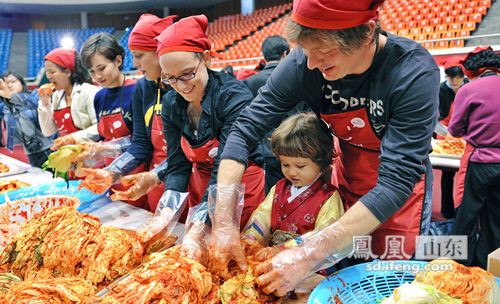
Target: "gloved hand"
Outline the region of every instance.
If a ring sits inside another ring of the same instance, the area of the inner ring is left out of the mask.
[[[84,151],[77,157],[76,161],[81,162],[89,166],[89,165],[102,160],[107,157],[118,157],[122,152],[121,145],[113,144],[109,142],[98,142],[86,141],[81,143],[84,149]]]
[[[120,176],[119,173],[109,171],[102,169],[95,169],[81,168],[75,172],[78,177],[85,177],[78,187],[78,190],[80,190],[84,187],[93,193],[98,194],[102,194],[106,192],[110,188],[112,184],[116,182]]]
[[[259,265],[256,270],[260,275],[256,280],[264,292],[282,296],[294,289],[310,274],[319,270],[327,268],[335,264],[352,253],[352,244],[354,236],[359,236],[368,235],[380,225],[380,221],[376,217],[362,202],[358,201],[340,218],[335,222],[322,230],[313,232],[302,237],[302,242],[297,246],[283,251],[279,253],[271,259]]]
[[[212,273],[218,275],[224,279],[228,279],[234,275],[229,267],[234,261],[240,270],[246,273],[248,268],[243,248],[240,239],[240,222],[244,192],[241,185],[216,185],[209,188],[209,196],[208,201],[209,207],[209,211],[214,210],[213,214],[211,214],[212,224],[212,232],[210,240],[208,262],[208,267]]]
[[[67,145],[74,144],[78,143],[77,142],[74,136],[70,134],[65,136],[64,136],[54,139],[54,144],[49,148],[53,151],[57,150],[61,147]]]
[[[263,262],[271,258],[272,258],[284,250],[284,247],[276,246],[270,246],[272,247],[268,247],[260,249],[255,255],[255,257],[256,261]]]
[[[161,182],[156,174],[152,172],[142,172],[140,173],[126,176],[121,178],[120,182],[125,186],[130,186],[127,190],[123,191],[114,191],[110,198],[114,201],[119,200],[136,200],[146,194],[154,187],[160,184]]]
[[[197,221],[192,223],[188,231],[184,237],[181,248],[181,253],[185,256],[197,261],[203,265],[207,265],[207,245],[205,239],[205,235],[208,229],[207,225],[203,222]]]

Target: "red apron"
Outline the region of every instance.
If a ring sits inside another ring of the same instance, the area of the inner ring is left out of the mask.
[[[131,133],[126,124],[120,111],[119,113],[115,113],[101,116],[97,126],[99,135],[103,137],[107,141],[108,141],[126,136]],[[126,202],[139,208],[148,209],[147,198],[146,194],[144,196],[134,201],[126,200]],[[146,164],[142,163],[128,174],[135,174],[146,171]],[[123,191],[129,188],[124,186],[120,183],[118,183],[110,190],[112,194],[114,190]],[[110,165],[115,158],[106,158],[104,161],[106,166]]]
[[[188,189],[190,195],[188,203],[189,208],[194,206],[200,203],[208,185],[214,164],[214,159],[217,155],[217,151],[219,142],[215,137],[211,139],[199,147],[193,148],[183,136],[181,139],[181,147],[186,157],[193,165],[192,173],[190,179]],[[264,193],[265,182],[264,181],[264,172],[262,168],[250,162],[249,165],[245,171],[242,178],[242,182],[245,186],[244,205],[240,223],[240,229],[244,228],[252,213],[256,208],[265,198]]]
[[[166,159],[166,149],[167,149],[165,137],[163,131],[163,127],[161,117],[160,89],[158,89],[157,98],[157,102],[154,106],[154,112],[152,116],[151,138],[151,142],[153,146],[153,153],[152,158],[149,169],[152,170]],[[155,213],[159,200],[165,191],[164,184],[163,182],[151,189],[147,194],[148,200],[149,210]],[[150,123],[146,122],[146,126]]]
[[[466,147],[463,155],[460,160],[460,166],[458,172],[456,176],[457,181],[455,185],[454,198],[454,207],[457,208],[461,205],[464,189],[465,178],[470,158],[475,148],[470,144],[466,142]]]
[[[290,203],[288,199],[291,195],[291,183],[283,177],[276,185],[271,214],[271,231],[281,230],[295,234],[301,235],[314,230],[317,217],[324,203],[332,196],[336,189],[333,185],[327,183],[320,177],[306,190],[295,198]]]
[[[71,111],[71,107],[66,107],[54,111],[53,115],[55,122],[56,125],[59,130],[59,137],[61,137],[75,132],[81,130],[75,126],[72,117]]]
[[[367,113],[368,109],[362,108],[346,112],[320,115],[331,125],[333,133],[339,138],[340,151],[338,159],[335,164],[336,175],[338,179],[338,187],[346,210],[349,208],[376,185],[378,177],[378,170],[380,162],[380,140],[372,130]],[[404,237],[404,257],[408,258],[415,253],[416,237],[420,232],[420,228],[424,198],[425,181],[424,177],[416,184],[411,195],[402,208],[381,225],[372,234],[372,245],[373,253],[380,255],[386,254],[386,236],[393,236]]]

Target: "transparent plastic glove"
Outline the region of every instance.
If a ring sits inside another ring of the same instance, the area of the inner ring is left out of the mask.
[[[434,131],[439,135],[445,137],[449,135],[448,128],[440,123],[437,123],[437,124]]]
[[[224,279],[227,279],[233,276],[230,267],[234,262],[242,272],[246,272],[248,268],[243,248],[240,239],[240,221],[243,205],[244,187],[241,185],[214,185],[209,187],[209,196],[208,200],[209,210],[212,222],[212,232],[210,240],[208,262],[208,267],[212,273],[218,275]]]
[[[65,136],[64,136],[54,139],[54,144],[49,148],[54,151],[59,149],[61,147],[67,145],[76,144],[77,142],[75,138],[75,137],[70,134]]]
[[[311,274],[321,269],[327,264],[333,265],[350,254],[351,250],[352,237],[349,243],[345,245],[346,228],[340,223],[336,222],[323,230],[318,232],[306,239],[298,246],[280,252],[271,259],[259,265],[256,270],[260,276],[255,280],[259,284],[264,292],[269,294],[273,293],[278,296],[283,296],[298,287],[303,280]]]
[[[121,145],[117,142],[112,141],[108,142],[99,142],[85,141],[80,144],[84,147],[84,151],[77,157],[77,161],[82,162],[87,165],[93,163],[104,160],[106,158],[113,158],[117,157],[123,153]]]
[[[282,246],[273,246],[269,247],[263,248],[256,253],[255,258],[256,261],[263,262],[271,258],[272,258],[284,250],[284,247]]]
[[[78,191],[84,187],[93,193],[98,194],[102,194],[106,192],[111,186],[114,183],[119,179],[120,173],[108,171],[103,169],[95,169],[81,168],[75,172],[78,177],[85,177],[78,187]]]
[[[207,265],[207,258],[208,254],[206,241],[205,240],[205,236],[209,228],[204,222],[196,221],[191,224],[189,229],[183,239],[181,249],[182,255],[186,256],[192,259],[197,261],[203,265]]]
[[[118,191],[116,189],[110,198],[114,201],[119,200],[136,200],[149,192],[153,188],[161,183],[161,182],[156,174],[152,172],[142,172],[137,174],[125,176],[120,179],[121,184],[125,186],[129,186],[128,190],[122,191]]]

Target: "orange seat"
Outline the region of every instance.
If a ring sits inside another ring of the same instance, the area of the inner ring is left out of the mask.
[[[466,8],[465,4],[461,3],[458,3],[454,5],[454,10],[457,11],[461,12],[462,10]]]
[[[463,24],[468,21],[468,16],[464,15],[460,15],[456,17],[454,21],[455,23],[459,23]]]
[[[434,27],[432,26],[426,26],[422,29],[422,33],[424,34],[428,34],[428,35],[433,33],[434,31]]]
[[[434,47],[434,43],[430,42],[424,42],[423,44],[422,42],[422,46],[427,49],[433,49]]]
[[[440,49],[444,48],[448,48],[449,43],[447,42],[449,41],[438,41],[440,42],[436,42],[435,47],[436,48],[440,48]]]
[[[460,31],[462,29],[462,25],[458,23],[453,23],[449,25],[448,30],[451,31]]]
[[[419,23],[419,27],[425,27],[429,26],[430,23],[428,19],[422,19],[424,20],[420,20]]]
[[[420,32],[420,28],[412,28],[410,32],[411,34],[415,36],[420,35],[421,31]]]
[[[490,8],[491,6],[491,0],[481,0],[480,3],[482,7]]]
[[[469,21],[469,22],[464,23],[463,28],[465,30],[474,31],[476,28],[476,23],[474,22]]]
[[[489,10],[485,7],[483,6],[479,6],[475,8],[475,13],[478,13],[482,15],[486,15],[487,14],[487,10]]]
[[[396,33],[400,36],[402,36],[406,37],[410,35],[410,31],[407,29],[403,29],[401,30],[400,30]]]
[[[418,41],[422,41],[427,40],[427,35],[425,34],[422,34],[415,36],[415,40]]]
[[[475,13],[469,17],[469,21],[471,22],[480,23],[482,20],[482,15],[480,14]]]
[[[433,18],[432,20],[431,18],[430,25],[435,26],[440,25],[442,23],[442,19],[440,18]]]
[[[454,18],[450,16],[446,16],[448,17],[445,17],[444,22],[446,24],[450,24],[454,22]]]
[[[439,33],[434,33],[427,35],[427,36],[429,40],[434,40],[439,39],[441,38],[441,34]]]
[[[442,34],[442,38],[454,38],[456,33],[457,32],[451,31],[447,32],[446,32]]]
[[[435,27],[435,32],[438,33],[442,33],[447,31],[447,26],[446,24],[442,24]]]
[[[451,41],[450,42],[449,47],[453,48],[458,47],[464,47],[464,40],[453,40]]]
[[[457,32],[456,33],[456,37],[468,37],[470,36],[470,32],[467,30],[462,30]]]
[[[475,11],[471,8],[465,8],[462,10],[462,14],[468,16],[472,15],[474,12]]]
[[[467,7],[472,8],[476,8],[478,6],[478,2],[477,2],[473,0],[472,0],[467,3]]]

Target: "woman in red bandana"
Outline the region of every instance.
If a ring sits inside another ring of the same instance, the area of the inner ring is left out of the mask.
[[[302,100],[329,124],[339,141],[339,157],[334,166],[335,181],[347,212],[334,223],[304,241],[301,245],[284,251],[259,266],[257,271],[260,275],[257,280],[265,292],[283,295],[292,290],[309,274],[313,272],[325,261],[335,263],[351,254],[354,236],[371,236],[371,241],[362,253],[368,258],[397,259],[408,259],[415,253],[417,235],[428,233],[431,211],[432,170],[428,155],[431,150],[431,139],[438,115],[439,69],[428,51],[414,41],[384,32],[377,21],[378,9],[384,0],[343,1],[339,0],[295,0],[291,19],[287,25],[287,38],[298,45],[278,66],[252,103],[242,111],[228,137],[219,167],[218,184],[226,185],[239,182],[246,162],[249,147],[259,141],[266,131],[277,125],[285,114]],[[219,265],[228,265],[235,260],[245,270],[242,248],[236,234],[225,229],[225,234],[232,238],[209,252]],[[228,223],[228,216],[219,211],[231,208],[232,201],[219,200],[215,212],[217,222]],[[219,227],[213,227],[212,235],[220,235]]]
[[[165,188],[183,192],[189,190],[189,208],[207,201],[208,193],[208,186],[216,183],[219,160],[230,128],[242,109],[252,100],[252,94],[243,83],[224,73],[211,71],[208,67],[212,56],[218,56],[211,48],[211,44],[205,33],[209,21],[203,14],[185,18],[175,23],[156,38],[158,42],[157,51],[162,69],[162,81],[174,88],[163,99],[163,120],[167,143],[167,160],[169,164],[165,177]],[[245,187],[245,204],[241,220],[241,227],[244,227],[252,212],[264,198],[264,188],[263,169],[255,162],[260,155],[256,153],[246,169],[243,180]]]
[[[103,169],[84,169],[82,173],[87,176],[81,186],[98,184],[102,186],[95,190],[101,194],[111,187],[113,183],[121,182],[128,189],[123,191],[116,191],[110,198],[114,200],[137,200],[147,193],[148,203],[147,209],[154,212],[160,198],[165,190],[158,175],[166,165],[166,143],[161,120],[161,99],[168,90],[167,86],[163,85],[160,81],[161,70],[156,53],[156,42],[154,38],[160,34],[163,30],[171,25],[176,16],[162,18],[149,14],[143,14],[133,29],[129,38],[128,45],[134,57],[133,62],[135,67],[143,73],[144,77],[137,82],[132,101],[133,123],[133,130],[131,144],[123,154],[117,158],[107,167]],[[131,175],[127,175],[141,164],[150,162],[149,171]]]
[[[449,126],[449,131],[452,136],[463,137],[472,148],[466,169],[464,191],[461,205],[458,209],[452,235],[468,235],[468,259],[465,263],[486,268],[488,254],[500,247],[500,122],[500,109],[498,101],[498,96],[500,85],[500,56],[494,52],[491,47],[478,47],[461,62],[465,74],[471,81],[459,90],[455,98],[455,108]]]
[[[45,66],[47,78],[55,87],[55,92],[48,90],[39,90],[39,95],[40,101],[38,109],[39,120],[41,129],[44,135],[48,137],[58,133],[59,137],[54,140],[54,144],[51,149],[56,150],[60,147],[69,144],[73,144],[85,140],[98,140],[97,125],[97,121],[93,103],[94,97],[99,88],[91,84],[91,78],[85,69],[82,65],[76,50],[72,49],[57,48],[48,53],[45,57]]]

